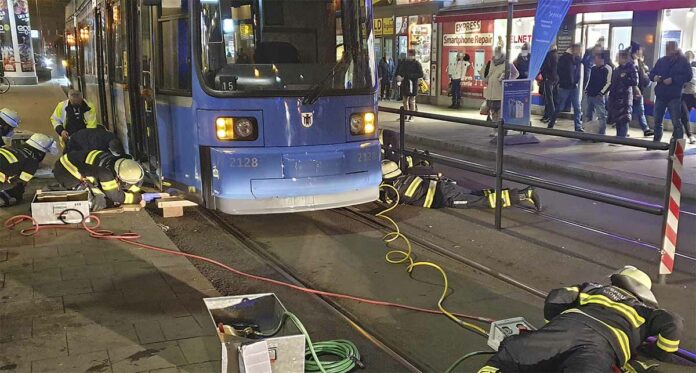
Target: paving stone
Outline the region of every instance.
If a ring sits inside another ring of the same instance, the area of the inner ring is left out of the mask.
[[[134,289],[141,290],[152,289],[169,288],[168,284],[165,282],[160,273],[153,268],[151,271],[146,271],[133,275],[123,275],[114,277],[114,285],[120,289]]]
[[[123,294],[114,284],[114,280],[111,276],[106,278],[94,278],[90,279],[91,285],[92,283],[92,288],[94,292],[110,292],[116,294]]]
[[[186,361],[181,350],[176,342],[164,342],[159,343],[111,348],[108,351],[111,359],[113,372],[118,373],[140,372],[143,371],[174,367],[186,364]]]
[[[217,360],[208,362],[193,364],[178,367],[181,373],[202,373],[217,372],[221,370],[221,360]]]
[[[163,314],[169,317],[175,318],[187,316],[191,315],[191,313],[185,306],[178,297],[177,298],[169,299],[160,300],[160,304]]]
[[[86,267],[85,258],[83,254],[75,254],[71,255],[61,256],[56,256],[48,258],[35,258],[34,261],[34,267],[33,265],[34,272],[41,272],[47,269],[52,268],[58,268],[66,266],[79,266]]]
[[[166,318],[159,321],[163,332],[167,340],[183,339],[208,335],[209,333],[201,327],[195,319],[191,316],[185,316],[187,317],[173,318]]]
[[[63,357],[68,355],[68,351],[64,332],[58,332],[53,334],[23,339],[0,343],[0,357],[4,357],[9,361],[23,361],[38,357],[46,358]]]
[[[3,356],[2,351],[0,351],[0,372],[23,373],[31,373],[31,362],[28,360],[21,360],[15,357]]]
[[[175,367],[170,367],[172,368],[166,368],[150,370],[149,369],[148,373],[180,373],[180,371],[179,369]]]
[[[38,336],[55,333],[55,332],[72,328],[94,324],[95,322],[84,315],[80,313],[70,311],[65,313],[58,313],[41,317],[34,318],[32,325],[32,336]]]
[[[161,342],[166,341],[166,339],[158,321],[139,321],[134,323],[135,330],[139,340],[141,344],[145,344],[157,342]]]
[[[109,357],[106,350],[87,353],[77,354],[71,353],[69,357],[64,357],[38,360],[32,361],[32,373],[63,372],[111,372]]]
[[[86,278],[93,279],[107,278],[113,276],[113,269],[110,264],[75,265],[71,265],[65,266],[61,266],[61,275],[63,280],[67,280],[82,279]]]
[[[93,324],[76,327],[70,327],[66,328],[67,336],[67,344],[71,353],[78,353],[91,352],[131,345],[138,343],[137,335],[131,323],[125,322],[124,323],[107,325],[97,324]]]
[[[32,337],[32,324],[33,320],[32,317],[20,316],[14,317],[0,317],[0,342],[6,342],[14,340],[23,339]]]
[[[189,264],[184,267],[169,267],[162,270],[162,275],[164,279],[172,288],[176,293],[189,291],[192,289],[198,290],[209,289],[213,287],[211,284],[196,268]]]
[[[188,363],[199,363],[206,362],[221,358],[221,344],[219,338],[216,336],[207,336],[205,337],[200,337],[185,339],[181,339],[177,341]]]
[[[29,300],[33,298],[33,290],[32,286],[21,283],[11,280],[7,280],[2,283],[2,288],[0,288],[0,303],[6,303],[19,301],[24,300]]]
[[[34,285],[48,283],[53,283],[61,280],[60,268],[53,268],[45,270],[38,272],[33,272],[28,268],[21,272],[7,273],[6,276],[6,280],[12,280],[23,283],[29,285]]]
[[[60,313],[64,312],[62,299],[59,297],[57,298],[46,298],[36,299],[6,303],[0,303],[0,317],[39,317],[59,312]]]
[[[78,280],[60,281],[39,284],[34,286],[34,294],[35,298],[41,296],[50,296],[48,297],[58,296],[90,293],[93,291],[90,280],[86,279],[76,279]]]

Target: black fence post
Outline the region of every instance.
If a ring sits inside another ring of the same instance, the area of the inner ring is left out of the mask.
[[[496,169],[495,202],[495,228],[498,230],[502,229],[502,202],[503,174],[504,140],[505,132],[502,120],[497,120],[497,136]]]
[[[661,235],[659,242],[661,243],[659,254],[659,260],[658,265],[660,265],[664,248],[665,240],[665,233],[667,225],[669,213],[670,195],[671,192],[672,176],[674,164],[674,158],[676,147],[676,139],[671,137],[668,156],[667,174],[665,184],[663,207],[662,225],[660,233]],[[664,285],[666,284],[666,274],[659,274],[659,284]]]
[[[402,105],[399,110],[399,124],[400,128],[399,137],[399,166],[403,173],[406,171],[406,163],[405,158],[406,160],[405,149],[405,121],[406,117],[404,111],[405,111]]]

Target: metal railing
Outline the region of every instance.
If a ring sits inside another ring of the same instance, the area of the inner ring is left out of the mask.
[[[415,112],[406,110],[402,107],[398,109],[379,106],[380,112],[399,114],[399,149],[395,150],[399,156],[401,169],[405,171],[405,157],[409,155],[425,157],[444,165],[496,178],[495,187],[495,226],[498,230],[502,229],[502,207],[501,194],[504,181],[515,182],[629,209],[663,217],[661,234],[665,231],[669,206],[669,199],[673,166],[673,157],[677,143],[674,139],[669,143],[642,140],[604,135],[528,126],[505,124],[501,121],[493,122],[422,112]],[[666,177],[664,192],[664,199],[662,205],[656,205],[613,194],[541,178],[512,171],[505,170],[504,163],[505,137],[508,131],[516,131],[527,133],[622,145],[653,150],[668,151]],[[495,168],[442,155],[427,151],[406,150],[406,129],[405,125],[407,116],[411,116],[480,127],[493,128],[497,130],[496,153]],[[665,282],[662,276],[660,282]]]

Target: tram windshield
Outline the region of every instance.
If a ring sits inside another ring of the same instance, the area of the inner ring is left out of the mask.
[[[372,45],[371,16],[365,6],[366,0],[200,0],[201,21],[200,28],[202,77],[205,85],[221,94],[240,94],[247,93],[275,95],[300,95],[320,88],[323,95],[371,93],[374,85],[374,49]]]

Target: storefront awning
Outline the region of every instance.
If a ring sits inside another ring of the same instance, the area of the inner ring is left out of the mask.
[[[650,11],[667,9],[696,7],[696,0],[625,0],[621,1],[613,0],[575,0],[569,10],[569,14],[574,14],[596,12],[633,11]],[[494,6],[474,8],[470,7],[462,8],[451,8],[443,9],[437,14],[436,19],[437,23],[483,20],[503,19],[507,18],[507,8],[504,4]],[[533,17],[536,11],[536,4],[524,4],[515,7],[514,18]]]

